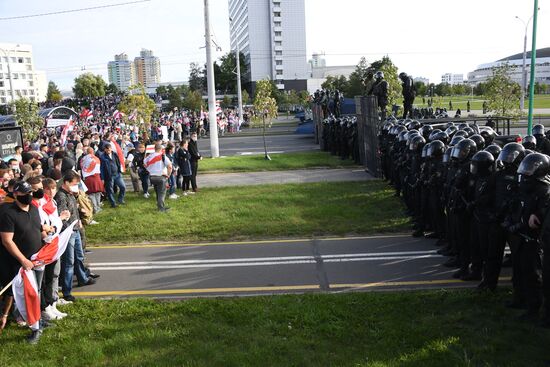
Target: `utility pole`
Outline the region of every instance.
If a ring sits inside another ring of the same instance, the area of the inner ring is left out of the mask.
[[[208,101],[209,117],[209,125],[210,145],[211,155],[213,159],[219,157],[218,128],[216,114],[216,98],[215,83],[214,70],[212,56],[212,46],[211,31],[209,15],[209,0],[204,0],[205,33],[206,46],[207,76]]]
[[[241,81],[240,58],[240,48],[238,36],[238,31],[241,29],[237,29],[236,31],[236,58],[237,84],[238,106],[238,111],[239,127],[243,120],[243,109],[242,94]],[[231,25],[233,25],[233,20],[230,16]]]
[[[529,100],[528,128],[528,135],[532,134],[533,113],[534,105],[534,86],[535,82],[536,62],[536,33],[537,29],[538,7],[538,0],[534,0],[533,26],[532,41],[531,61],[530,70]]]

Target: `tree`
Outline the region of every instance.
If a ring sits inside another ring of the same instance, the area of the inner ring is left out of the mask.
[[[175,108],[180,109],[183,107],[183,101],[180,89],[178,88],[174,88],[170,83],[166,89],[167,93],[167,97],[169,101],[169,109],[172,110]]]
[[[11,103],[12,109],[15,107],[15,113],[14,115],[17,125],[22,127],[25,138],[30,141],[35,141],[38,139],[40,131],[44,126],[45,123],[43,118],[38,114],[39,110],[38,104],[35,103],[25,98],[20,98]]]
[[[105,91],[107,86],[101,75],[95,75],[91,73],[84,73],[74,79],[75,84],[73,88],[74,93],[76,98],[96,97],[100,97],[105,96]]]
[[[466,87],[466,85],[462,84],[455,84],[451,86],[451,91],[452,95],[463,95],[467,94]]]
[[[214,63],[214,72],[216,84],[216,89],[226,94],[236,94],[236,85],[237,81],[236,68],[236,58],[234,52],[230,52],[220,58],[219,61]],[[247,75],[247,67],[244,54],[240,53],[241,84],[245,84],[245,80],[244,76]]]
[[[113,83],[111,83],[106,87],[105,92],[108,95],[117,95],[121,93],[121,90]]]
[[[481,96],[485,95],[487,87],[487,84],[482,82],[480,83],[479,83],[474,87],[473,91],[476,96]]]
[[[349,97],[360,96],[365,94],[364,82],[367,78],[368,73],[371,69],[365,57],[361,57],[361,58],[354,71],[349,76],[348,88],[341,90],[346,95]]]
[[[488,101],[488,110],[505,117],[518,116],[520,113],[519,108],[519,104],[521,93],[521,89],[520,85],[511,79],[510,74],[511,66],[508,64],[503,64],[502,66],[493,68],[493,75],[487,81],[487,89],[485,95]]]
[[[309,108],[310,102],[310,95],[308,91],[307,90],[303,90],[298,93],[299,104],[304,108]]]
[[[243,89],[242,92],[242,103],[244,104],[248,104],[250,100],[250,97],[248,92],[246,91],[248,90]]]
[[[444,82],[444,83],[437,84],[435,87],[435,94],[439,96],[446,96],[451,95],[452,89],[451,85],[448,83]]]
[[[158,86],[155,91],[157,96],[159,96],[164,99],[165,98],[166,98],[168,94],[167,87],[165,86]]]
[[[338,76],[331,76],[329,75],[326,79],[321,85],[322,89],[333,90],[337,90],[335,89],[342,91],[346,95],[350,88],[349,85],[350,85],[346,77],[342,75]]]
[[[151,120],[152,115],[156,108],[155,102],[145,93],[145,89],[141,86],[133,86],[128,89],[131,91],[135,90],[139,90],[139,93],[133,94],[129,94],[124,96],[122,100],[118,106],[118,109],[126,115],[126,118],[135,112],[137,115],[136,121],[143,121],[148,126]]]
[[[192,63],[190,64],[189,87],[190,91],[198,91],[202,93],[205,89],[206,85],[206,80],[204,70],[198,63]]]
[[[277,115],[277,104],[276,100],[272,96],[272,85],[271,81],[266,79],[256,82],[256,92],[254,102],[254,108],[257,114],[262,116],[263,128],[263,137],[265,156],[265,160],[271,160],[267,152],[267,148],[265,136],[266,126],[266,119],[270,123],[272,118]]]
[[[426,96],[428,91],[428,87],[421,81],[416,81],[418,82],[414,82],[414,84],[417,96]]]
[[[221,104],[223,108],[227,108],[231,106],[232,104],[232,99],[228,95],[224,95],[224,97],[221,103]]]
[[[186,94],[183,102],[183,106],[188,109],[196,112],[200,110],[203,105],[203,102],[202,95],[199,91],[195,90],[193,90]]]
[[[58,102],[62,100],[62,96],[56,84],[52,81],[51,80],[48,84],[47,93],[47,98],[46,96],[47,101],[54,102]]]

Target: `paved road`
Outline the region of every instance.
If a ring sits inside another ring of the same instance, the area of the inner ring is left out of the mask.
[[[159,298],[290,293],[299,292],[342,292],[360,290],[375,290],[475,286],[475,283],[466,283],[450,279],[453,270],[440,266],[444,258],[436,254],[433,240],[411,238],[407,235],[345,238],[305,239],[235,243],[146,245],[94,248],[88,258],[92,270],[102,276],[96,285],[75,289],[75,296],[101,297],[149,296]]]
[[[373,177],[361,168],[345,169],[314,169],[300,170],[239,173],[207,174],[200,175],[197,179],[200,187],[217,187],[274,184],[301,183],[322,182],[335,182],[358,181],[372,179]]]
[[[219,138],[220,155],[225,156],[241,155],[264,154],[263,136],[241,136],[235,135],[235,136]],[[266,137],[266,142],[269,153],[297,152],[304,151],[318,150],[319,146],[314,143],[313,135],[300,135],[294,134],[292,135],[275,135]],[[210,156],[210,140],[207,138],[199,140],[199,149],[204,156]]]

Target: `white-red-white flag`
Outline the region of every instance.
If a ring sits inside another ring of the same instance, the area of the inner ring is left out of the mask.
[[[96,156],[93,154],[86,154],[82,159],[81,164],[82,174],[84,179],[85,179],[90,176],[92,176],[96,174],[100,174],[100,159]]]
[[[120,110],[115,110],[112,115],[115,120],[117,120],[121,119],[124,115],[125,114],[119,111]]]
[[[36,330],[39,328],[39,323],[41,315],[40,300],[36,278],[33,270],[25,270],[21,267],[12,284],[12,289],[16,306],[20,313],[31,329]],[[64,253],[77,221],[75,221],[62,232],[54,237],[52,241],[43,246],[38,253],[34,254],[31,259],[35,267],[43,267],[58,260],[61,256]]]
[[[70,131],[72,131],[74,128],[75,123],[71,116],[68,122],[63,129],[60,139],[60,143],[63,147],[66,144],[68,135]]]
[[[113,137],[111,137],[111,142],[113,145],[116,151],[121,167],[121,171],[124,172],[125,172],[125,162],[123,150]]]

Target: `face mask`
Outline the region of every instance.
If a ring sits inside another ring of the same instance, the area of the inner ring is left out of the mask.
[[[38,199],[42,199],[44,196],[44,190],[42,189],[38,189],[37,191],[33,192],[33,198]]]
[[[78,185],[74,185],[70,186],[70,191],[74,193],[78,193],[79,191],[79,185],[77,184]]]
[[[22,204],[25,205],[29,205],[32,201],[33,198],[31,194],[27,194],[27,195],[20,196],[16,196],[16,200]]]

